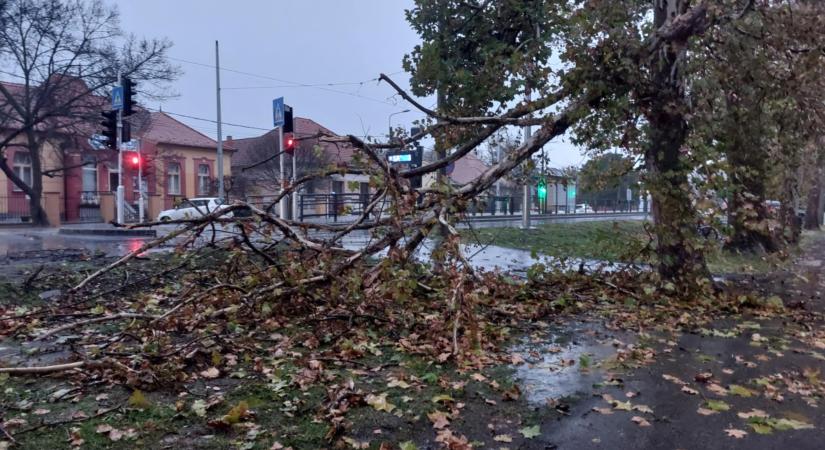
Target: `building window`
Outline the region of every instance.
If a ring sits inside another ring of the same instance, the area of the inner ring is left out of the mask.
[[[17,177],[19,177],[27,186],[31,186],[33,177],[32,174],[32,161],[29,153],[21,152],[15,152],[13,160],[13,170]],[[21,189],[16,185],[14,185],[14,191],[21,191]]]
[[[208,195],[210,192],[210,168],[208,164],[199,164],[198,169],[198,193],[201,195]]]
[[[175,162],[168,164],[167,169],[168,185],[167,194],[172,195],[180,195],[181,191],[180,168],[180,164]]]
[[[96,159],[93,157],[83,157],[84,164],[82,170],[82,191],[87,192],[96,192],[98,189],[98,173],[96,163]]]

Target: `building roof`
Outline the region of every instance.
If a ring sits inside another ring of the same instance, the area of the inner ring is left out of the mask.
[[[192,147],[215,149],[217,146],[217,141],[163,112],[151,112],[146,115],[136,137],[154,142],[158,144],[167,144]],[[228,151],[234,150],[233,146],[223,146]]]
[[[473,181],[484,173],[490,167],[482,161],[474,154],[470,152],[455,162],[454,168],[449,178],[455,183],[459,185],[463,185]]]
[[[159,144],[167,144],[201,148],[216,149],[217,141],[163,112],[151,112],[138,108],[137,112],[126,120],[132,125],[132,136]],[[110,108],[108,99],[100,95],[89,94],[76,102],[67,112],[72,117],[59,117],[46,121],[37,127],[42,130],[49,129],[53,130],[63,128],[63,133],[70,135],[80,135],[85,137],[77,141],[82,143],[90,136],[99,132],[100,112]],[[87,88],[84,82],[78,78],[66,76],[63,84],[62,91],[84,92]],[[3,86],[14,96],[23,96],[25,86],[15,82],[0,81]],[[1,104],[0,112],[13,120],[19,120],[11,105]],[[231,145],[224,148],[230,152],[234,150]]]
[[[320,134],[331,136],[337,136],[337,134],[309,118],[295,117],[294,122],[294,135],[299,141],[301,148],[309,149],[318,144],[322,149],[324,157],[327,162],[340,165],[350,164],[354,154],[354,148],[348,145],[321,142],[316,138]],[[227,140],[228,144],[238,150],[232,157],[232,165],[236,167],[250,165],[260,161],[267,155],[276,155],[280,150],[280,142],[278,142],[278,130],[274,129],[258,137],[232,140]]]

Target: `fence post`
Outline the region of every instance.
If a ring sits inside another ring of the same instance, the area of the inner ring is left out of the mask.
[[[338,194],[334,192],[332,193],[333,213],[333,219],[335,223],[337,223],[338,209]]]
[[[299,221],[303,223],[304,217],[304,194],[299,194],[300,202],[299,209],[300,207],[299,217]]]

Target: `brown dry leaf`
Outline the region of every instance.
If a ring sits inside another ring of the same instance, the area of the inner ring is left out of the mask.
[[[734,373],[734,369],[724,368],[723,367],[722,372],[728,375],[732,375]]]
[[[613,410],[610,408],[604,408],[594,407],[593,410],[594,411],[604,415],[608,415],[613,414]]]
[[[748,434],[746,431],[739,429],[730,428],[724,430],[727,435],[727,436],[737,438],[735,439],[740,439],[744,438]]]
[[[713,378],[713,373],[711,372],[701,372],[703,373],[699,373],[694,376],[695,381],[702,383],[705,383],[709,381]]]
[[[699,392],[696,390],[687,386],[683,386],[681,390],[683,392],[690,395],[698,395]]]
[[[449,421],[446,413],[439,411],[434,411],[427,414],[427,416],[433,424],[433,428],[438,429],[443,429],[449,425]]]
[[[728,395],[728,393],[727,389],[718,384],[714,383],[710,383],[707,387],[708,390],[717,395],[723,397]]]
[[[639,416],[635,416],[631,418],[632,421],[641,427],[647,427],[651,426],[650,422],[645,419]]]
[[[625,395],[628,398],[633,398],[637,396],[638,396],[638,394],[637,392],[629,391],[630,392],[626,392]]]
[[[475,373],[470,377],[474,380],[478,382],[483,382],[487,380],[487,378],[481,374],[477,373]]]
[[[384,411],[390,413],[396,406],[387,401],[387,393],[383,393],[379,395],[368,394],[366,398],[366,403],[373,407],[375,409],[379,411]]]
[[[697,409],[697,413],[701,415],[707,416],[711,415],[716,414],[719,412],[713,410],[701,407]]]
[[[519,354],[515,353],[511,355],[511,362],[513,365],[517,365],[525,363],[525,361],[523,357]]]
[[[666,380],[679,385],[685,385],[686,383],[677,377],[667,374],[663,374],[662,377]]]
[[[96,433],[100,434],[107,433],[111,432],[114,428],[110,425],[106,424],[100,424],[95,428]]]
[[[48,409],[40,408],[33,410],[33,414],[38,415],[44,415],[50,413],[50,410]]]
[[[220,370],[215,367],[212,367],[200,372],[200,375],[205,378],[210,379],[214,379],[219,377],[220,375]]]
[[[506,434],[501,434],[503,435],[498,435],[494,437],[494,441],[499,442],[505,442],[509,443],[513,441],[511,436]]]
[[[637,404],[639,405],[634,405],[632,409],[643,413],[654,414],[654,412],[649,406],[641,404]]]
[[[768,415],[765,411],[757,409],[752,409],[751,411],[747,412],[740,412],[737,414],[739,418],[745,419],[749,419],[753,417],[766,418],[768,417]]]

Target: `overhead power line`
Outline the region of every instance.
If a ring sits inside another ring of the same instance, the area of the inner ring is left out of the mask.
[[[329,85],[344,85],[344,83],[330,83],[308,84],[283,79],[271,76],[233,69],[224,67],[220,67],[221,71],[229,72],[257,78],[275,81],[287,84],[281,88],[300,87],[307,87],[363,99],[392,106],[398,106],[391,102],[366,96],[356,93],[343,91],[326,87]],[[178,58],[168,57],[168,59],[198,66],[215,69],[215,65]],[[356,83],[362,85],[369,82],[378,80],[378,78],[373,78]],[[349,84],[354,82],[345,82]]]

